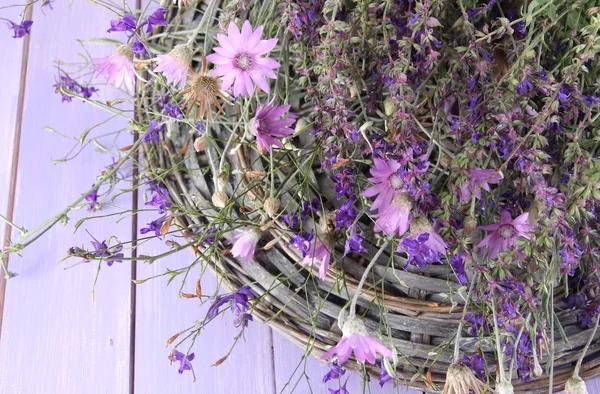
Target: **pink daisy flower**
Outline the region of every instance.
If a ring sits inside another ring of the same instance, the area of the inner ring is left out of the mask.
[[[447,245],[443,238],[439,234],[435,228],[429,221],[426,217],[420,216],[411,220],[410,225],[410,238],[417,239],[421,235],[427,233],[429,236],[428,240],[423,243],[428,247],[433,251],[439,253],[443,256],[446,255]]]
[[[233,95],[237,97],[243,95],[251,95],[255,84],[266,93],[270,92],[269,85],[265,77],[275,79],[276,75],[272,70],[281,66],[278,62],[270,58],[264,58],[260,56],[272,51],[277,42],[277,38],[266,40],[261,40],[263,29],[262,24],[254,32],[249,21],[244,21],[241,33],[235,23],[230,23],[227,36],[218,33],[217,38],[221,46],[214,48],[215,54],[207,55],[207,60],[219,66],[212,71],[214,76],[223,76],[222,89],[226,90],[233,85]]]
[[[167,82],[176,85],[178,84],[180,89],[184,88],[186,84],[188,71],[192,60],[192,52],[188,45],[177,45],[173,50],[166,55],[159,55],[154,59],[158,64],[154,71],[163,73],[167,80]]]
[[[472,169],[468,171],[468,182],[461,186],[460,195],[460,202],[463,203],[469,202],[474,194],[476,198],[481,199],[481,190],[490,191],[489,184],[498,184],[503,177],[495,170],[491,169]]]
[[[254,257],[257,244],[261,236],[260,232],[256,228],[252,227],[249,227],[234,236],[233,238],[235,242],[231,250],[232,256],[236,257],[240,257],[246,262],[250,262]]]
[[[496,224],[476,227],[477,229],[494,231],[488,235],[477,245],[480,249],[488,245],[488,257],[492,259],[496,258],[498,254],[504,252],[511,246],[515,244],[516,241],[520,236],[530,240],[530,236],[526,234],[534,228],[527,222],[529,213],[525,213],[512,220],[510,212],[505,210],[502,214],[500,223]]]
[[[397,231],[400,236],[404,234],[408,229],[410,221],[410,214],[413,203],[412,199],[408,193],[400,193],[393,197],[391,203],[387,206],[382,208],[376,216],[375,229],[376,232],[384,231],[386,233],[390,235]]]
[[[401,166],[397,161],[389,160],[385,160],[378,158],[374,158],[374,163],[375,167],[371,168],[370,172],[373,177],[368,180],[376,184],[363,191],[362,196],[367,197],[377,196],[371,207],[371,210],[375,210],[389,206],[394,196],[402,190],[404,186],[404,182],[398,171]]]
[[[91,60],[97,64],[93,70],[98,72],[97,77],[107,76],[107,83],[112,84],[118,88],[124,84],[130,93],[134,93],[134,83],[136,74],[133,62],[133,51],[128,45],[120,45],[112,56],[101,58],[95,58]]]
[[[273,104],[274,98],[265,106],[259,105],[256,116],[254,120],[255,132],[260,153],[271,152],[271,145],[279,147],[283,147],[281,143],[277,138],[283,138],[294,134],[294,130],[289,127],[295,122],[296,118],[294,114],[288,114],[288,117],[280,118],[290,109],[290,105],[283,105],[281,106]]]
[[[362,363],[368,362],[375,365],[377,354],[378,353],[385,357],[393,359],[394,355],[393,352],[384,346],[376,339],[369,336],[366,328],[363,322],[356,318],[350,318],[343,326],[342,330],[343,334],[342,338],[338,344],[330,349],[321,356],[322,360],[330,358],[336,353],[339,365],[344,364],[349,358],[353,352],[357,360]]]
[[[328,245],[320,240],[315,238],[313,242],[310,246],[308,252],[304,258],[300,263],[302,265],[314,266],[318,264],[319,266],[319,278],[323,280],[326,278],[326,273],[328,269],[330,263],[331,257],[331,253]]]

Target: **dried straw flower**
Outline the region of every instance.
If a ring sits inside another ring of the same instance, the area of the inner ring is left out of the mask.
[[[268,216],[272,218],[277,215],[279,209],[280,203],[279,199],[271,197],[270,197],[265,200],[263,207],[265,212]]]
[[[197,119],[202,119],[207,112],[210,122],[214,121],[211,109],[212,103],[218,108],[220,113],[225,113],[217,98],[221,98],[226,104],[233,105],[227,99],[227,94],[221,90],[221,83],[218,78],[208,72],[206,59],[203,55],[202,60],[202,66],[200,74],[190,69],[189,86],[181,92],[187,96],[183,104],[184,107],[188,107],[188,116],[195,106],[197,109]]]
[[[588,394],[588,392],[585,383],[579,375],[575,374],[570,378],[566,382],[564,394]]]
[[[458,363],[454,363],[449,366],[446,377],[446,382],[442,394],[466,394],[472,392],[476,394],[486,393],[487,385],[476,377],[473,372],[468,366]]]
[[[500,382],[498,384],[497,383],[495,388],[496,394],[514,394],[514,389],[512,384],[510,381],[503,377],[504,378],[500,378]]]

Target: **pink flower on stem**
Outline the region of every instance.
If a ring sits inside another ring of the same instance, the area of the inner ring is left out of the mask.
[[[290,105],[273,105],[274,97],[269,103],[263,106],[259,106],[254,122],[255,132],[259,151],[263,153],[271,151],[271,146],[282,147],[282,145],[278,138],[283,138],[294,134],[294,130],[289,127],[295,122],[296,118],[294,114],[288,114],[288,117],[281,117],[290,110]]]
[[[330,263],[331,257],[331,253],[328,245],[320,240],[315,238],[303,260],[299,263],[302,265],[314,266],[318,264],[319,266],[319,278],[323,280],[326,278],[326,274]]]
[[[217,38],[221,46],[214,48],[215,54],[207,55],[207,60],[219,66],[212,71],[214,76],[223,76],[222,89],[226,90],[233,85],[233,95],[237,97],[243,95],[251,95],[255,84],[266,93],[270,91],[268,82],[265,78],[277,78],[273,70],[281,66],[278,62],[270,58],[264,58],[260,56],[272,51],[277,42],[277,38],[266,40],[261,40],[263,29],[262,25],[253,31],[250,21],[244,21],[241,33],[235,23],[230,23],[227,36],[218,33]]]
[[[391,160],[385,160],[378,158],[374,158],[374,163],[375,167],[370,169],[370,172],[373,177],[368,179],[376,185],[370,187],[363,192],[361,196],[368,197],[377,196],[371,207],[371,210],[375,210],[389,206],[393,198],[397,193],[401,192],[404,186],[404,182],[398,171],[401,166],[397,161]]]
[[[460,195],[460,203],[466,203],[470,201],[473,195],[477,198],[481,200],[481,190],[490,191],[489,184],[498,184],[503,177],[495,170],[491,169],[471,169],[468,173],[468,182],[461,186]]]
[[[231,250],[232,257],[240,257],[246,262],[250,262],[254,257],[257,244],[260,239],[261,235],[257,229],[253,227],[249,227],[234,236],[233,238],[235,242]]]
[[[180,89],[184,88],[186,84],[188,71],[192,60],[192,52],[188,45],[178,45],[166,55],[159,55],[154,59],[158,64],[154,71],[163,73],[166,78],[168,83],[178,84]]]
[[[500,223],[496,224],[476,227],[476,229],[493,231],[484,238],[477,246],[481,248],[488,246],[488,257],[492,259],[496,258],[498,254],[504,252],[511,246],[515,244],[516,241],[520,236],[530,240],[530,236],[527,233],[533,229],[533,226],[528,224],[528,217],[529,213],[524,213],[513,220],[509,211],[504,210],[502,214]]]
[[[134,84],[136,75],[133,60],[133,51],[128,45],[120,45],[112,56],[101,58],[95,58],[91,60],[98,65],[93,70],[98,72],[97,77],[107,76],[107,83],[112,84],[118,88],[124,84],[130,93],[134,93]]]
[[[413,203],[412,199],[408,193],[401,193],[394,196],[390,204],[386,207],[382,207],[376,216],[375,231],[378,232],[383,231],[390,235],[397,231],[400,236],[404,234],[408,229],[410,221],[410,215]]]
[[[353,352],[357,360],[362,363],[368,362],[375,365],[377,354],[378,353],[385,357],[394,358],[393,352],[383,345],[376,339],[368,335],[367,329],[362,321],[356,318],[351,318],[344,323],[342,330],[343,334],[342,338],[338,344],[330,349],[321,356],[322,360],[330,358],[336,353],[339,365],[344,364],[349,358]]]

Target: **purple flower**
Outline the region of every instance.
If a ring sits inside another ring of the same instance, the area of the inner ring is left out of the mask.
[[[170,103],[166,103],[164,107],[164,111],[168,116],[172,118],[179,119],[183,118],[183,116],[180,109],[178,105],[175,105]]]
[[[131,47],[134,53],[134,54],[142,56],[149,56],[149,55],[143,43],[140,41],[136,39],[132,45]]]
[[[154,26],[167,26],[167,23],[165,19],[165,15],[168,11],[168,9],[164,7],[160,7],[153,12],[148,18],[146,23],[148,24],[146,31],[148,33],[152,32]]]
[[[119,252],[122,250],[122,245],[118,245],[110,248],[107,246],[106,241],[100,242],[93,240],[91,242],[95,249],[95,251],[91,252],[91,256],[98,258],[100,258],[106,262],[108,266],[112,266],[115,261],[121,263],[123,258],[124,254]],[[87,263],[91,260],[86,260]]]
[[[270,58],[260,57],[271,51],[277,43],[278,39],[261,40],[263,29],[262,24],[254,32],[250,23],[247,19],[243,25],[241,33],[235,23],[231,22],[228,29],[228,36],[218,33],[217,38],[221,46],[214,48],[215,54],[210,54],[206,59],[219,66],[211,72],[215,76],[223,76],[222,89],[227,91],[233,84],[233,95],[237,97],[243,95],[251,95],[255,84],[266,93],[270,92],[269,85],[265,78],[275,79],[276,75],[272,70],[281,67],[278,62]]]
[[[124,84],[130,93],[133,93],[134,89],[135,75],[136,77],[133,61],[133,50],[128,45],[120,45],[112,56],[101,58],[93,58],[92,61],[97,64],[93,70],[98,72],[97,77],[107,76],[107,83],[112,84],[118,88]]]
[[[253,320],[252,316],[248,313],[249,307],[250,309],[249,299],[255,297],[249,286],[244,286],[235,292],[225,295],[218,295],[213,301],[207,312],[206,319],[214,319],[219,313],[219,308],[231,301],[231,309],[235,316],[234,324],[238,327],[241,325],[246,325],[248,321],[252,321]]]
[[[483,381],[485,381],[485,375],[486,377],[485,368],[485,360],[481,355],[475,354],[476,355],[469,356],[465,355],[461,363],[467,366]]]
[[[345,246],[344,256],[350,253],[359,253],[368,252],[368,249],[362,245],[364,234],[361,230],[360,234],[357,233],[356,226],[352,226],[350,229],[350,233],[346,241]]]
[[[327,270],[329,266],[331,258],[331,253],[329,245],[319,239],[315,238],[314,242],[311,245],[307,253],[299,264],[304,265],[312,266],[319,265],[319,273],[318,275],[320,279],[324,280],[326,277]]]
[[[191,370],[192,368],[191,361],[193,361],[195,357],[195,353],[192,353],[186,356],[186,355],[176,350],[175,349],[174,353],[170,359],[171,362],[175,361],[179,361],[180,362],[180,366],[178,372],[180,374],[181,374],[186,370]]]
[[[460,254],[455,254],[451,257],[450,262],[452,268],[455,274],[459,278],[460,283],[464,285],[468,283],[468,278],[464,266],[464,260],[461,252]]]
[[[303,203],[303,209],[301,213],[301,214],[303,221],[306,217],[318,212],[321,207],[321,203],[319,199],[320,198],[314,197],[313,198],[311,202],[305,201]]]
[[[397,231],[399,236],[403,235],[408,229],[410,221],[410,214],[413,202],[409,194],[405,193],[400,193],[394,197],[389,205],[381,210],[378,215],[376,215],[375,231],[378,232],[382,231],[390,235]]]
[[[522,96],[526,95],[528,92],[533,90],[534,88],[533,84],[529,81],[526,79],[522,79],[524,80],[520,82],[517,87],[517,92]]]
[[[152,120],[147,131],[144,135],[142,139],[142,141],[147,143],[153,140],[157,142],[160,140],[160,133],[164,131],[165,127],[165,124],[160,124],[162,125],[158,126],[158,121],[156,120]]]
[[[302,254],[303,258],[306,256],[310,248],[311,242],[314,236],[314,233],[303,232],[295,236],[290,242],[290,244],[298,249]]]
[[[167,189],[163,187],[156,183],[152,182],[151,186],[148,190],[152,193],[151,200],[146,202],[145,205],[157,208],[159,209],[158,213],[161,215],[165,213],[167,209],[171,207],[169,199],[169,193]]]
[[[90,99],[93,94],[98,92],[100,90],[95,87],[91,86],[88,86],[84,87],[79,85],[79,90],[81,95],[85,98]]]
[[[246,262],[250,262],[254,257],[257,244],[261,237],[260,232],[256,228],[252,227],[247,227],[246,229],[240,232],[233,237],[235,242],[231,250],[232,257],[240,257]]]
[[[85,98],[90,98],[94,93],[98,92],[98,89],[94,87],[85,87],[81,86],[78,82],[71,78],[68,74],[61,70],[58,71],[64,75],[60,75],[59,79],[53,87],[55,88],[55,93],[61,94],[62,98],[62,102],[72,102],[72,96],[63,92],[65,91],[80,94]]]
[[[321,356],[321,360],[329,359],[336,353],[339,365],[343,365],[353,353],[358,361],[362,363],[368,362],[371,364],[375,364],[377,354],[393,359],[394,355],[392,351],[387,348],[374,338],[369,336],[366,328],[361,320],[354,318],[346,321],[343,326],[343,336],[339,343],[331,348]]]
[[[495,170],[489,169],[483,169],[473,168],[468,171],[468,182],[461,186],[460,195],[460,202],[465,203],[470,201],[473,195],[477,198],[481,200],[481,190],[490,191],[489,184],[498,184],[503,177]]]
[[[513,220],[509,211],[505,210],[502,214],[500,223],[478,227],[476,229],[493,231],[480,242],[477,247],[482,248],[488,245],[488,258],[493,259],[513,245],[520,236],[530,240],[530,236],[528,234],[534,227],[528,224],[527,225],[528,213],[524,213]]]
[[[344,375],[346,371],[345,369],[341,368],[337,361],[335,361],[331,363],[331,365],[330,369],[327,373],[323,378],[323,383],[325,383],[329,381],[330,380],[337,379]]]
[[[189,46],[185,45],[178,45],[166,55],[159,55],[153,59],[158,64],[154,71],[162,73],[166,78],[168,83],[174,84],[178,84],[179,88],[182,89],[186,86],[188,72],[192,61],[192,52]]]
[[[396,379],[396,378],[389,375],[386,368],[385,368],[383,360],[381,361],[380,370],[379,384],[383,389],[383,387],[387,382],[392,381],[393,381],[393,386],[395,387],[397,386]]]
[[[294,134],[294,130],[289,127],[295,122],[296,118],[294,114],[288,113],[287,118],[283,115],[290,110],[290,105],[275,105],[274,103],[275,97],[266,105],[259,105],[257,111],[256,116],[253,121],[257,145],[260,153],[271,152],[271,146],[282,147],[282,143],[278,139],[290,136]]]
[[[167,217],[166,216],[162,216],[147,224],[148,227],[143,228],[139,229],[141,234],[145,234],[153,231],[154,232],[156,237],[160,239],[161,237],[161,233],[160,233],[162,226],[165,221]]]
[[[589,96],[583,96],[583,101],[585,105],[589,107],[600,103],[600,99],[598,97],[591,95]]]
[[[12,38],[21,38],[25,36],[26,34],[30,34],[30,29],[33,23],[33,21],[29,20],[24,20],[21,24],[17,24],[9,20],[4,18],[0,18],[1,19],[6,20],[8,24],[10,29],[12,29],[14,34]]]
[[[98,188],[94,188],[95,184],[92,185],[93,190],[85,197],[85,200],[90,202],[89,210],[94,210],[98,202],[97,200],[98,196]]]
[[[356,218],[357,214],[356,210],[353,205],[356,200],[355,197],[351,198],[338,208],[336,212],[336,230],[340,230],[343,227],[351,228],[352,224]]]
[[[42,8],[47,6],[52,10],[53,10],[52,3],[55,1],[53,0],[43,0],[41,6]]]
[[[389,206],[395,195],[404,190],[404,181],[398,172],[401,166],[397,161],[374,158],[374,166],[370,170],[372,177],[368,179],[376,185],[370,187],[363,192],[361,196],[368,197],[377,196],[371,207],[371,210],[384,209]]]
[[[346,387],[349,378],[347,378],[343,385],[337,390],[336,390],[329,388],[328,389],[329,393],[332,394],[351,394],[347,391]]]
[[[109,33],[117,31],[122,31],[133,32],[136,28],[136,20],[134,16],[130,14],[126,14],[121,18],[116,18],[112,19],[110,23],[111,27],[106,31]]]

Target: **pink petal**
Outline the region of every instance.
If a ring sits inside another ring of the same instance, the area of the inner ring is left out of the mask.
[[[243,25],[241,34],[242,44],[244,47],[249,48],[248,43],[250,40],[252,36],[252,27],[249,21],[247,20],[246,20]]]
[[[494,231],[498,229],[498,228],[502,226],[502,224],[491,224],[493,225],[478,226],[477,229],[482,230]]]
[[[275,69],[281,67],[280,63],[275,60],[271,58],[260,58],[258,59],[257,60],[257,64],[269,69]]]
[[[257,55],[261,55],[265,54],[269,52],[274,48],[278,41],[277,37],[267,40],[262,40],[256,45],[252,51],[253,54]]]
[[[242,77],[245,85],[246,94],[251,95],[254,89],[254,86],[252,82],[252,79],[248,72],[244,72],[246,73],[242,73]],[[268,85],[267,88],[266,92],[268,93]]]
[[[512,225],[520,225],[527,224],[528,222],[528,217],[529,213],[527,212],[526,212],[514,219],[512,223],[514,224]]]
[[[493,237],[494,237],[494,233],[491,233],[485,237],[477,246],[478,248],[482,248],[489,244]]]
[[[236,71],[231,71],[226,74],[223,77],[221,88],[225,90],[229,89],[234,82],[237,76],[238,76],[238,72]]]
[[[230,59],[224,56],[217,54],[211,54],[206,57],[208,61],[214,64],[221,65],[228,65],[226,64],[232,65],[232,59]]]
[[[234,22],[231,22],[228,29],[228,37],[229,41],[233,47],[236,51],[240,49],[242,46],[241,34],[237,26]]]
[[[512,222],[512,218],[510,213],[508,210],[504,210],[501,215],[501,223],[505,224],[510,223]]]
[[[270,90],[269,86],[266,80],[258,73],[254,70],[249,70],[249,74],[252,80],[259,87],[263,90],[263,91],[268,93]]]
[[[219,43],[223,49],[230,53],[232,58],[233,57],[234,57],[236,53],[236,51],[234,47],[231,43],[228,37],[222,34],[217,34],[217,39]]]
[[[237,97],[243,94],[245,89],[245,87],[241,73],[238,73],[238,74],[235,79],[234,83],[233,92],[234,96]]]
[[[263,30],[263,25],[259,25],[256,29],[252,34],[250,39],[248,40],[247,45],[248,50],[252,52],[256,45],[259,43],[262,36]]]

